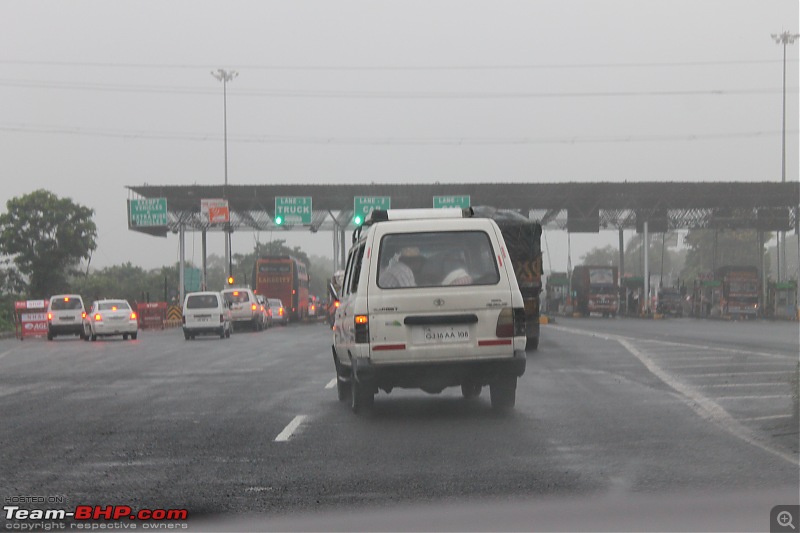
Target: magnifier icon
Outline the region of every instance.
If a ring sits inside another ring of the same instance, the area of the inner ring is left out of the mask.
[[[796,529],[792,522],[793,518],[791,513],[787,511],[782,511],[777,515],[776,519],[778,523],[781,527],[785,527],[789,526],[792,530]]]

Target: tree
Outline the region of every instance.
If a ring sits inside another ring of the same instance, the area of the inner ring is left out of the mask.
[[[757,239],[757,234],[755,230],[727,230],[697,229],[689,231],[685,239],[688,249],[685,266],[680,277],[688,280],[695,279],[701,272],[712,272],[725,265],[742,266],[753,266],[761,269],[761,258],[765,253],[763,248],[759,250]],[[767,270],[769,273],[769,258],[767,257]],[[772,237],[767,234],[766,242]]]
[[[608,245],[602,248],[594,248],[581,257],[581,264],[588,265],[618,266],[619,260],[619,252],[617,248],[611,245]]]
[[[0,252],[11,257],[18,271],[27,278],[28,295],[34,298],[44,298],[56,293],[69,291],[69,276],[76,273],[80,260],[91,258],[91,252],[96,249],[97,228],[92,219],[94,213],[92,209],[74,203],[68,198],[61,199],[51,192],[41,189],[24,196],[10,199],[7,203],[7,212],[0,215]]]

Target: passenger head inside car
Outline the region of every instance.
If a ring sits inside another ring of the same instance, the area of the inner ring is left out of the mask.
[[[398,252],[387,251],[388,253],[383,257],[389,257],[388,262],[379,275],[379,285],[386,288],[407,287],[418,286],[417,278],[425,262],[425,258],[420,251],[418,247],[410,246],[405,246]]]

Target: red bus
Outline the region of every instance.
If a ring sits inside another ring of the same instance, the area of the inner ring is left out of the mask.
[[[267,298],[275,298],[280,299],[287,311],[290,320],[300,320],[308,317],[308,284],[309,280],[306,265],[293,256],[262,256],[256,260],[252,278],[255,292]]]

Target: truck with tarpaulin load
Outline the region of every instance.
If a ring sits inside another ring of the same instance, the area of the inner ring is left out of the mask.
[[[542,262],[541,241],[542,227],[538,222],[531,220],[515,211],[501,209],[485,206],[473,206],[472,211],[475,217],[492,218],[500,229],[508,250],[519,287],[523,297],[526,319],[527,349],[535,350],[538,346],[540,333],[540,294],[542,290]]]
[[[605,317],[615,317],[618,311],[618,297],[619,293],[618,278],[618,268],[614,266],[590,265],[579,265],[574,268],[571,283],[572,287],[575,311],[587,317],[592,313],[598,313]]]

